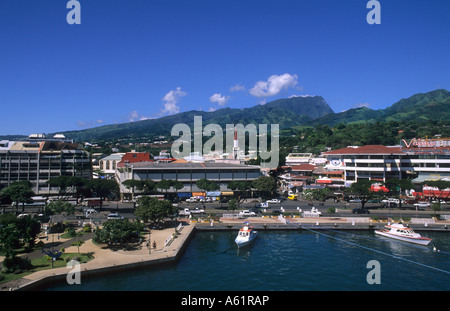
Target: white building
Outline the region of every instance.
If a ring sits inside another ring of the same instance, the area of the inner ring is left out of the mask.
[[[110,174],[114,175],[116,171],[117,165],[122,159],[122,157],[126,154],[124,153],[115,153],[108,156],[101,159],[100,159],[99,164],[99,168],[103,174]]]
[[[367,179],[380,181],[384,182],[388,179],[412,179],[412,183],[419,183],[429,180],[436,180],[450,178],[450,147],[416,147],[411,145],[407,146],[395,146],[368,145],[359,147],[353,146],[323,153],[327,158],[327,163],[326,168],[331,171],[344,171],[343,176],[346,186],[361,179]]]
[[[310,163],[310,162],[313,157],[312,153],[289,153],[287,157],[285,162],[286,166],[293,166],[302,164],[306,164]]]

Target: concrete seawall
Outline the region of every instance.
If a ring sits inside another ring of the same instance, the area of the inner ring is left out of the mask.
[[[318,217],[296,218],[272,218],[251,217],[243,219],[236,218],[232,219],[221,219],[221,221],[212,223],[204,222],[196,224],[196,230],[205,231],[238,230],[241,228],[244,221],[249,221],[255,230],[304,230],[305,228],[318,230],[323,229],[346,230],[372,230],[384,228],[388,223],[371,221],[369,217]],[[425,221],[422,223],[413,223],[409,222],[408,226],[417,231],[450,231],[450,221],[436,221],[429,219],[418,219]]]
[[[170,245],[150,254],[127,255],[117,254],[102,255],[102,258],[95,259],[87,263],[81,265],[81,280],[106,275],[113,273],[146,268],[166,264],[176,263],[182,256],[185,250],[195,233],[195,225],[186,225],[179,235]],[[38,290],[66,281],[67,274],[70,272],[70,268],[58,268],[56,269],[39,271],[28,276],[22,280],[22,284],[11,289],[11,290],[22,291]]]
[[[251,223],[255,230],[305,230],[305,228],[317,230],[325,229],[342,230],[378,230],[383,228],[388,224],[384,223],[333,223],[316,221],[318,222],[306,223],[290,223],[286,224],[280,223]],[[196,224],[196,230],[203,231],[222,231],[231,230],[238,231],[242,226],[242,224],[230,223],[219,223],[212,226],[209,224]],[[449,226],[438,224],[409,224],[409,227],[416,231],[437,231],[450,232]]]
[[[153,267],[159,265],[176,263],[180,259],[196,231],[237,231],[241,228],[244,221],[249,221],[256,230],[305,230],[309,229],[316,230],[370,230],[381,229],[388,223],[384,222],[373,222],[363,218],[335,218],[327,217],[284,219],[254,217],[246,219],[222,219],[218,222],[191,223],[183,226],[179,235],[169,245],[153,251],[145,249],[128,252],[124,251],[116,252],[96,246],[95,259],[81,265],[81,280],[93,277],[104,276],[112,273]],[[65,281],[70,268],[56,268],[36,272],[25,277],[8,288],[11,290],[39,290]],[[432,223],[410,223],[409,226],[416,231],[436,231],[449,232],[450,221],[440,221]],[[164,239],[173,232],[173,228],[159,233],[159,237],[152,238],[158,241],[159,245],[164,245]]]

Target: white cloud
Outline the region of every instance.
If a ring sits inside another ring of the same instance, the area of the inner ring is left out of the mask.
[[[180,110],[179,106],[177,105],[180,98],[185,96],[188,94],[180,89],[182,87],[178,87],[174,90],[169,91],[165,96],[164,96],[162,100],[164,103],[164,108],[161,113],[175,114],[179,112]]]
[[[249,90],[250,94],[256,97],[267,97],[276,95],[284,89],[293,88],[298,84],[298,77],[296,74],[292,75],[287,73],[280,75],[273,75],[268,78],[267,81],[258,81],[252,89]]]
[[[142,115],[136,110],[132,110],[126,117],[126,120],[129,122],[141,121],[144,120],[151,119],[154,117],[150,117]]]
[[[217,110],[213,107],[210,107],[208,111],[211,112],[213,112]]]
[[[230,97],[229,96],[225,96],[219,93],[215,93],[209,98],[211,103],[216,103],[221,106],[227,105],[226,104]]]
[[[242,84],[238,83],[234,85],[235,86],[230,87],[230,92],[234,92],[245,91],[246,89]]]

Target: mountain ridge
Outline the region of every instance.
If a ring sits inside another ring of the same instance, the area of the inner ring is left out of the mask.
[[[241,109],[228,107],[209,112],[193,110],[159,118],[118,124],[106,125],[82,130],[59,132],[69,138],[78,140],[99,139],[105,139],[122,136],[137,135],[170,135],[171,128],[178,123],[186,124],[192,128],[195,116],[201,116],[203,125],[213,123],[218,124],[224,128],[228,124],[280,124],[280,128],[285,128],[307,123],[317,118],[333,112],[331,108],[321,96],[309,96],[307,97],[295,97],[279,99],[265,104]]]
[[[330,126],[334,126],[340,123],[371,122],[398,121],[406,121],[414,119],[439,121],[440,120],[450,120],[450,92],[444,89],[438,89],[424,93],[418,93],[406,98],[400,100],[388,107],[383,109],[374,110],[366,107],[354,108],[338,113],[332,113],[311,121],[308,125],[315,126],[321,124],[326,124]]]
[[[178,123],[182,123],[192,127],[194,120],[194,116],[201,116],[203,126],[212,123],[218,124],[224,128],[228,124],[280,124],[280,129],[284,129],[299,126],[316,126],[322,124],[333,126],[342,123],[381,122],[394,120],[399,121],[406,121],[416,119],[425,121],[430,120],[450,120],[450,92],[444,89],[438,89],[424,93],[418,93],[398,101],[385,109],[374,110],[366,107],[354,108],[341,112],[335,113],[322,96],[296,96],[278,99],[264,104],[242,109],[226,107],[211,112],[192,110],[158,118],[117,124],[104,125],[87,129],[50,133],[49,136],[59,133],[64,134],[67,138],[79,141],[100,140],[134,136],[148,136],[169,135],[173,126]],[[21,136],[22,135],[3,135],[1,139],[9,139]]]

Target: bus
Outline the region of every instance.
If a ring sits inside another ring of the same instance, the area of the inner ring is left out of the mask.
[[[46,202],[46,198],[41,196],[33,196],[35,197],[31,197],[31,202],[29,203],[25,203],[19,202],[19,206],[30,207],[38,207],[45,206]],[[17,203],[15,200],[11,205],[13,207],[15,207]]]
[[[87,198],[85,199],[84,199],[82,204],[85,206],[90,207],[98,206],[102,206],[102,199],[100,198]]]

